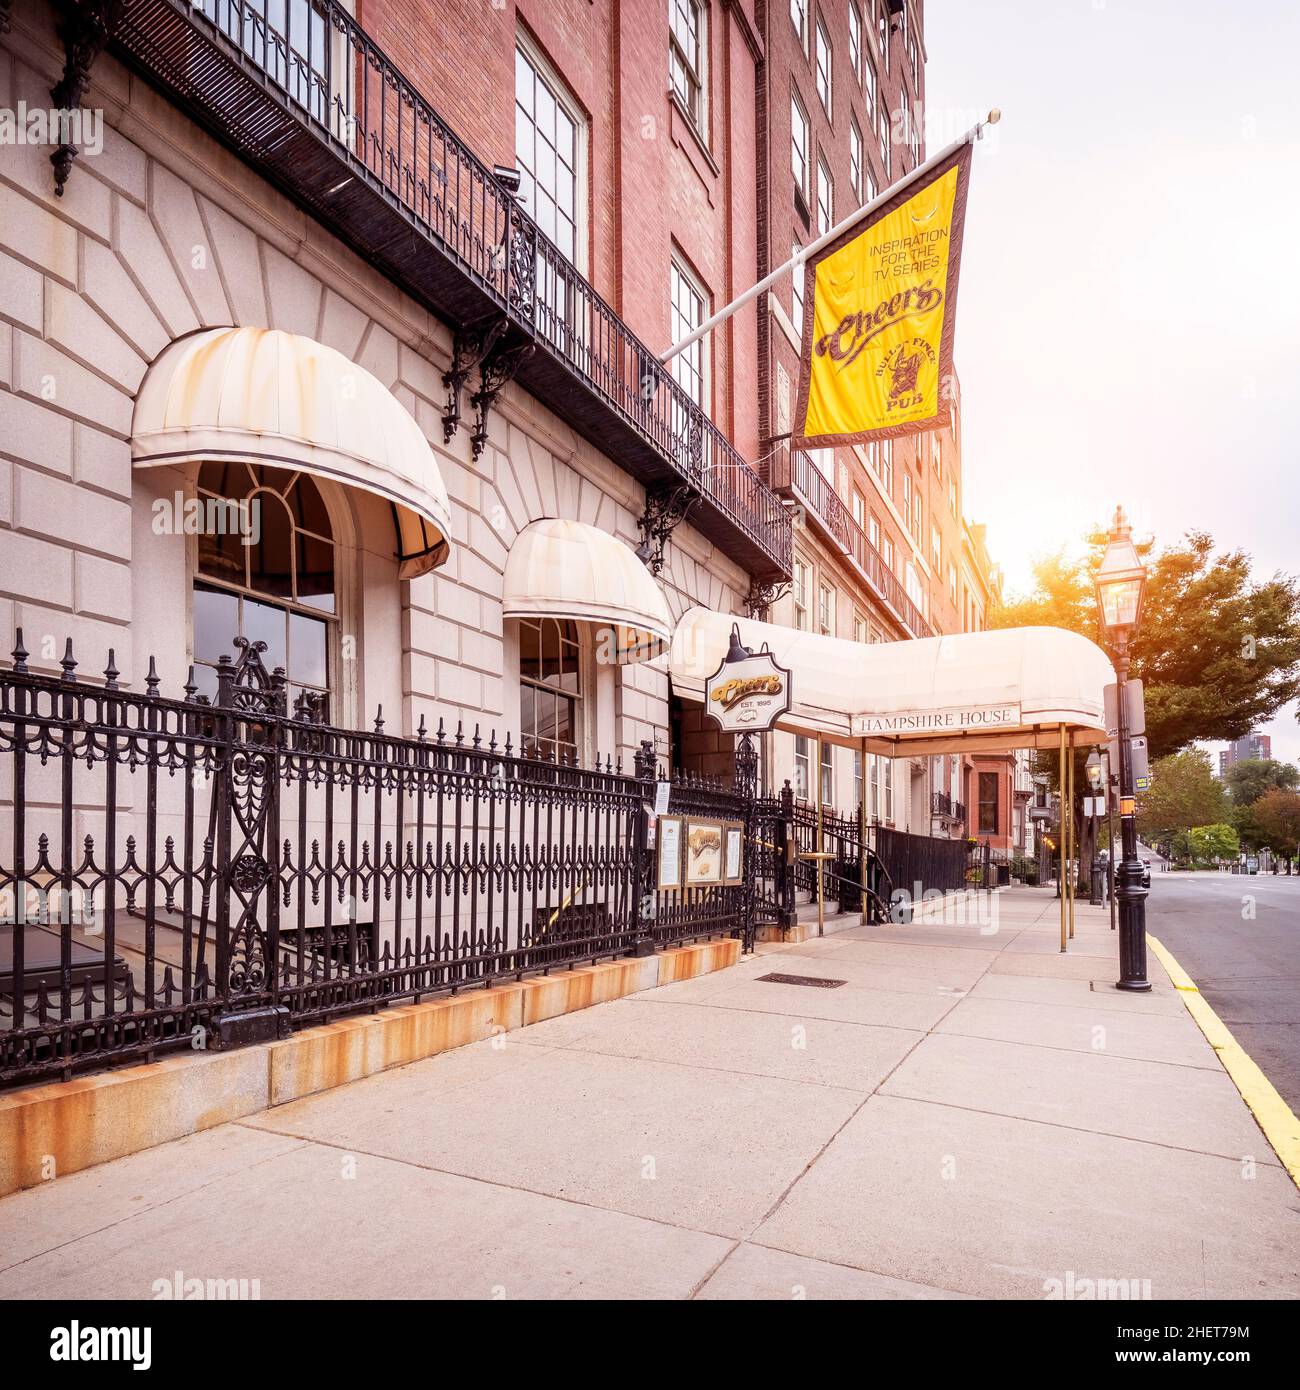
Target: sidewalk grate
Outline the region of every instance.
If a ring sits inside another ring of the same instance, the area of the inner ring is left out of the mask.
[[[812,977],[780,973],[771,973],[757,978],[759,982],[771,982],[792,985],[819,988],[834,988],[847,984],[845,980],[816,977]]]

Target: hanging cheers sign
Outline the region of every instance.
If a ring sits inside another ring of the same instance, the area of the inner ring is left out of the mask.
[[[716,725],[726,732],[761,732],[769,730],[791,706],[791,676],[788,670],[780,666],[766,648],[754,655],[740,645],[738,631],[733,627],[732,648],[718,669],[707,681],[705,691],[705,710]]]

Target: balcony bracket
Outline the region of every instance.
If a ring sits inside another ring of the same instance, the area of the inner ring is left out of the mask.
[[[54,170],[55,194],[61,198],[79,148],[72,142],[74,112],[79,112],[89,83],[91,67],[114,33],[122,18],[125,0],[62,0],[63,15],[58,30],[66,54],[62,78],[51,90],[51,96],[60,115],[60,142],[50,158]],[[0,0],[0,32],[9,28],[9,0]]]
[[[753,619],[761,620],[774,604],[789,593],[791,586],[790,581],[780,580],[763,580],[751,578],[750,587],[745,599],[746,615]]]
[[[443,382],[448,390],[448,398],[443,414],[444,443],[450,443],[462,421],[461,408],[462,392],[472,373],[486,358],[508,327],[508,319],[502,316],[481,321],[455,333],[451,366],[443,376]]]
[[[688,484],[672,489],[648,490],[646,494],[646,507],[638,522],[643,538],[635,553],[657,578],[666,562],[664,552],[667,541],[677,526],[684,521],[695,503],[700,500],[698,492]]]
[[[499,343],[482,361],[480,367],[480,388],[470,398],[476,412],[475,426],[471,438],[473,459],[478,460],[487,444],[487,427],[488,415],[500,392],[509,381],[513,379],[522,365],[535,352],[535,344],[530,342],[507,346]]]

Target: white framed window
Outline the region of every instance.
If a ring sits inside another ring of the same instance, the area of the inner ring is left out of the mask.
[[[942,478],[942,453],[940,439],[937,432],[933,431],[929,435],[930,441],[932,467],[937,478]]]
[[[958,600],[958,587],[956,567],[950,560],[948,567],[948,586],[951,603],[956,607]]]
[[[932,524],[931,530],[932,556],[936,578],[943,572],[942,554],[942,537],[938,526]]]
[[[904,528],[910,530],[912,526],[913,508],[913,484],[910,471],[905,468],[902,479],[902,516]]]
[[[886,495],[892,497],[893,485],[893,440],[885,439],[880,441],[878,470]]]
[[[267,642],[266,666],[285,668],[289,709],[303,696],[309,697],[325,722],[343,723],[339,697],[339,589],[334,532],[327,506],[317,481],[305,473],[242,462],[202,462],[197,481],[197,496],[233,502],[258,517],[257,542],[249,545],[237,530],[199,535],[192,598],[194,680],[200,693],[214,699],[217,692],[217,666],[236,636]]]
[[[880,765],[881,759],[876,755],[869,755],[869,815],[873,821],[880,820],[880,794],[881,790]]]
[[[913,520],[912,533],[917,543],[918,548],[923,548],[924,518],[924,503],[923,498],[918,490],[914,497],[913,508]]]
[[[676,343],[701,326],[707,316],[708,302],[706,292],[690,271],[674,255],[670,267],[670,340]],[[671,368],[674,378],[694,403],[709,413],[709,360],[705,350],[706,338],[700,338],[673,358]]]
[[[855,116],[851,116],[849,151],[850,182],[855,198],[860,204],[863,200],[863,169],[864,157],[862,133]]]
[[[809,191],[809,124],[807,116],[797,94],[792,91],[791,98],[791,149],[792,171],[796,186],[806,199]]]
[[[808,51],[809,30],[808,25],[808,0],[790,0],[790,18],[799,39],[800,46],[806,55]]]
[[[885,101],[881,100],[877,104],[877,133],[882,166],[886,179],[888,179],[890,164],[889,158],[890,136],[890,118]]]
[[[862,806],[864,790],[863,781],[863,756],[860,750],[854,750],[853,759],[853,803],[855,809]]]
[[[834,225],[834,204],[833,181],[831,174],[823,159],[818,159],[817,208],[817,229],[819,234],[823,234]]]
[[[708,46],[707,15],[699,0],[669,0],[670,20],[669,62],[671,87],[697,132],[707,143],[706,72]]]
[[[881,543],[881,527],[877,517],[874,512],[869,515],[867,531],[870,544],[879,554]]]
[[[959,514],[957,482],[955,478],[950,477],[949,482],[949,504],[950,512],[954,519],[958,518]]]
[[[883,811],[885,821],[892,823],[894,818],[894,786],[893,759],[883,758]]]
[[[906,563],[904,576],[905,590],[908,596],[919,611],[923,611],[924,600],[923,591],[918,572],[913,562],[909,559]]]
[[[865,203],[874,201],[878,194],[877,184],[868,162],[864,161],[864,191],[862,201]]]
[[[811,740],[804,736],[796,736],[793,787],[794,796],[799,800],[808,801],[811,787]]]
[[[820,755],[820,797],[823,805],[834,805],[834,746],[824,739],[821,744]]]
[[[816,84],[819,98],[829,119],[833,120],[833,97],[832,48],[830,38],[820,14],[816,23]]]
[[[848,52],[849,62],[856,79],[861,83],[862,77],[862,21],[856,0],[848,0]]]
[[[818,592],[818,630],[822,635],[835,636],[835,592],[834,588],[825,584],[820,584]]]
[[[797,264],[792,273],[792,298],[793,324],[797,334],[802,336],[805,312],[805,266]],[[792,246],[792,255],[796,255],[803,249],[798,241],[793,241]]]
[[[575,99],[534,46],[521,33],[516,46],[516,161],[521,173],[520,197],[542,230],[579,270],[584,270],[586,242],[585,215],[585,169],[586,121]]]
[[[877,80],[874,62],[869,55],[864,55],[863,66],[863,88],[865,97],[867,114],[869,121],[875,119],[877,99]]]
[[[865,530],[865,501],[861,493],[856,488],[852,491],[851,502],[851,508],[854,521],[860,530]]]
[[[853,639],[857,642],[862,643],[866,643],[868,639],[868,625],[866,620],[861,613],[855,611],[853,623]]]
[[[895,554],[893,539],[887,535],[883,535],[881,539],[880,553],[890,573],[895,573],[895,566],[894,562]]]
[[[796,629],[808,630],[808,613],[810,602],[810,593],[811,575],[810,568],[805,561],[795,557],[792,573],[792,594],[794,609],[794,625]]]
[[[874,0],[876,15],[877,39],[882,59],[882,68],[887,74],[889,63],[889,27],[888,0]]]
[[[572,620],[545,617],[519,620],[520,661],[520,746],[521,756],[555,760],[575,759],[582,753],[583,705],[582,648],[577,625]]]

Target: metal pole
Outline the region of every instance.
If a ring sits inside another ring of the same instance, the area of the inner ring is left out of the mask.
[[[818,931],[818,937],[824,936],[824,860],[822,856],[824,851],[823,834],[822,773],[823,736],[819,733],[817,737],[817,757],[815,773],[816,781],[816,814],[817,848],[816,868],[817,878]]]
[[[801,267],[803,263],[846,231],[897,196],[905,188],[916,182],[964,146],[980,138],[985,125],[995,125],[1001,118],[1000,109],[992,108],[985,119],[882,192],[879,196],[854,211],[706,320],[701,325],[661,354],[659,360],[666,363],[777,282],[788,271]]]
[[[1059,730],[1059,774],[1060,800],[1062,808],[1059,842],[1060,866],[1058,873],[1058,890],[1060,897],[1060,950],[1063,954],[1068,950],[1067,941],[1067,908],[1065,896],[1066,864],[1065,802],[1066,754],[1066,731],[1063,724]]]
[[[1106,800],[1108,836],[1107,885],[1111,929],[1116,931],[1115,867],[1114,862],[1114,808],[1112,790],[1114,775],[1112,771],[1109,745],[1106,750]]]
[[[867,920],[866,845],[866,795],[868,784],[868,777],[866,740],[864,737],[860,754],[861,782],[861,791],[859,805],[859,872],[861,895],[861,923],[866,926]]]
[[[1070,793],[1067,811],[1069,830],[1070,862],[1068,912],[1069,920],[1069,940],[1075,937],[1075,899],[1077,895],[1077,880],[1074,868],[1074,857],[1077,850],[1073,812],[1074,802],[1075,782],[1074,732],[1070,729],[1067,767]]]
[[[1146,889],[1141,884],[1142,871],[1137,852],[1135,805],[1130,738],[1126,705],[1126,682],[1129,665],[1127,636],[1120,640],[1116,663],[1117,681],[1118,731],[1120,762],[1120,806],[1122,853],[1117,892],[1118,896],[1120,977],[1116,987],[1125,991],[1146,992],[1152,988],[1147,978],[1145,912]]]

